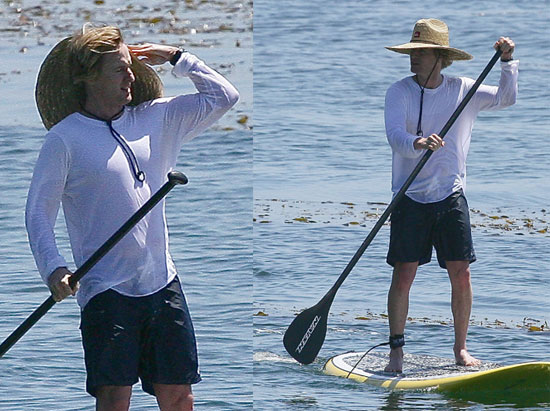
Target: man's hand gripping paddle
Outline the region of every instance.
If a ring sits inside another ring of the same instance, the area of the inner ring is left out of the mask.
[[[335,283],[318,303],[302,312],[294,319],[286,331],[283,340],[284,347],[292,357],[302,364],[309,364],[313,362],[321,348],[326,336],[327,324],[330,307],[338,290],[390,215],[409,187],[434,152],[428,149],[400,190],[393,199]],[[439,134],[441,138],[445,136],[501,55],[502,51],[498,49],[465,97],[456,109]]]
[[[69,280],[69,284],[73,288],[80,279],[138,223],[155,205],[163,199],[174,186],[187,184],[188,180],[186,176],[181,172],[173,171],[168,174],[168,181],[139,209],[79,268],[72,275]],[[56,302],[51,295],[15,330],[0,345],[0,358],[41,318],[55,305]]]

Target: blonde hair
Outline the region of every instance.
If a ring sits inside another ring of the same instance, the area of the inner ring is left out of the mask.
[[[72,82],[75,88],[76,95],[81,105],[85,105],[86,95],[86,91],[85,82],[95,80],[99,75],[101,58],[104,54],[117,51],[123,43],[122,33],[117,27],[111,26],[106,26],[96,27],[89,23],[86,23],[81,31],[73,35],[70,39],[68,46],[68,54],[69,64]]]
[[[122,33],[117,27],[111,26],[95,27],[87,23],[80,33],[74,34],[69,43],[69,54],[73,84],[78,85],[86,81],[96,79],[99,73],[101,58],[104,54],[117,51],[123,43]]]

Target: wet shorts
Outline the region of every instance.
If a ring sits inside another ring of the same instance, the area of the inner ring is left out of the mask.
[[[440,267],[446,268],[445,261],[468,261],[473,263],[476,259],[472,239],[468,204],[463,192],[459,190],[440,202],[424,204],[416,202],[405,195],[396,207],[391,216],[390,245],[387,257],[388,264],[394,266],[396,262],[414,262],[418,261],[420,265],[430,262],[432,254],[432,247],[435,247]]]
[[[194,330],[183,293],[177,276],[168,286],[154,294],[142,297],[130,297],[122,295],[112,290],[108,290],[92,298],[81,313],[81,329],[87,373],[87,391],[95,397],[98,387],[106,385],[123,386],[132,386],[141,379],[143,390],[150,394],[154,395],[153,383],[170,384],[194,384],[201,380],[198,370],[198,360]]]

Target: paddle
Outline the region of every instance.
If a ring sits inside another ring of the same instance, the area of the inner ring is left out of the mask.
[[[321,348],[326,335],[328,315],[331,305],[338,290],[387,219],[409,187],[433,153],[434,152],[428,149],[417,165],[368,235],[332,287],[316,305],[301,312],[291,323],[285,333],[283,340],[284,347],[290,355],[302,364],[309,364],[313,362]],[[503,52],[498,49],[473,86],[451,116],[438,135],[442,138],[445,136]]]
[[[175,185],[182,185],[187,184],[188,180],[184,173],[173,171],[168,174],[168,181],[139,209],[90,257],[73,273],[69,280],[70,287],[74,287],[77,282],[109,251],[150,211],[156,204],[162,200]],[[0,346],[0,358],[41,318],[52,308],[56,302],[51,295],[15,330],[4,341]]]

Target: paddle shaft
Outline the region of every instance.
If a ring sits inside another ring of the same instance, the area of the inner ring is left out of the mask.
[[[72,274],[69,280],[70,287],[74,287],[79,280],[97,263],[158,203],[162,200],[175,185],[187,183],[187,177],[183,174],[179,172],[170,172],[168,175],[168,181],[139,209],[90,257]],[[0,358],[41,318],[55,305],[56,302],[51,295],[16,329],[10,335],[0,346]]]
[[[386,209],[345,268],[333,286],[323,298],[325,298],[331,294],[335,294],[361,257],[390,215],[405,194],[405,193],[433,153],[434,152],[428,149],[401,188],[396,194]],[[443,139],[447,133],[473,96],[481,84],[502,54],[502,50],[498,49],[467,94],[453,113],[438,135]]]

